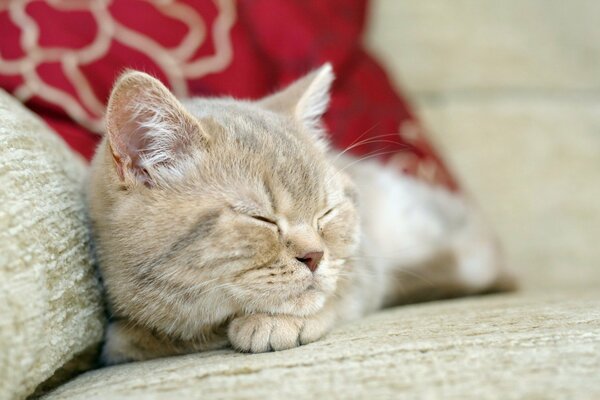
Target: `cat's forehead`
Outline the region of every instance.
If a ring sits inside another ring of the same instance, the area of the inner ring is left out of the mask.
[[[193,98],[184,101],[184,105],[192,115],[199,119],[210,118],[217,122],[225,128],[245,128],[255,130],[273,129],[285,122],[285,118],[282,116],[262,108],[255,103],[227,98]]]
[[[222,99],[192,99],[186,105],[189,111],[197,118],[202,121],[208,119],[215,122],[224,135],[220,138],[225,143],[232,146],[240,146],[242,151],[246,150],[254,152],[260,152],[266,155],[274,150],[278,153],[291,153],[300,151],[313,150],[308,146],[297,139],[297,126],[289,118],[262,108],[254,103],[230,99]],[[298,147],[305,147],[303,150]]]
[[[289,118],[261,108],[253,103],[224,99],[197,99],[185,104],[188,110],[200,120],[208,118],[213,119],[223,130],[218,153],[225,163],[232,161],[232,165],[241,166],[240,170],[230,171],[237,176],[245,176],[260,177],[260,188],[264,187],[269,198],[276,203],[287,204],[287,208],[294,208],[289,204],[302,204],[302,210],[309,214],[314,212],[326,203],[328,189],[326,185],[329,166],[323,155],[314,145],[311,140],[303,139],[298,126]]]
[[[315,169],[311,175],[324,167],[323,165],[315,166],[326,162],[322,152],[316,148],[313,140],[309,140],[307,134],[302,132],[302,127],[290,117],[264,109],[255,103],[230,99],[192,99],[185,105],[200,121],[208,119],[215,122],[212,127],[221,132],[213,132],[222,145],[232,151],[237,150],[240,156],[244,154],[259,154],[265,163],[286,164],[293,162],[300,168],[305,164]]]

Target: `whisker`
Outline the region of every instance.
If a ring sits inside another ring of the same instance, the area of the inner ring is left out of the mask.
[[[333,176],[328,179],[326,183],[327,185],[341,173],[347,169],[351,167],[357,163],[371,158],[383,156],[384,155],[397,153],[397,149],[392,151],[377,151],[374,153],[368,154],[365,156],[358,159],[347,165],[343,168],[337,171]]]
[[[347,147],[336,156],[333,160],[333,162],[337,161],[342,155],[351,150],[355,148],[366,144],[377,143],[381,142],[382,143],[390,143],[402,145],[405,144],[400,141],[386,140],[380,138],[392,136],[397,138],[399,136],[396,134],[382,134],[384,135],[379,135],[375,137],[367,138],[358,142],[352,144]]]
[[[421,274],[416,270],[412,267],[407,267],[405,268],[394,268],[393,271],[395,273],[404,274],[412,276],[422,280],[424,282],[434,288],[435,283],[425,277],[425,275]],[[350,271],[352,272],[340,271],[340,275],[343,274],[359,274],[376,277],[380,276],[373,271],[367,268],[355,268]],[[396,260],[395,258],[387,257],[368,256],[364,257],[358,256],[354,256],[345,258],[350,261],[356,260],[367,259],[378,259],[378,258],[390,260]],[[399,280],[400,278],[394,274],[387,274],[385,278]]]
[[[350,146],[352,145],[363,138],[366,135],[378,126],[379,126],[380,122],[376,122],[374,125],[367,129],[354,140],[350,145]]]

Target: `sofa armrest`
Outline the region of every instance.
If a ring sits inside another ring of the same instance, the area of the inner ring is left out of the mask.
[[[39,384],[49,379],[60,369],[67,376],[74,365],[81,369],[81,364],[73,361],[75,356],[97,345],[102,339],[104,316],[99,287],[89,250],[89,239],[82,185],[87,169],[84,161],[70,150],[65,143],[38,118],[5,92],[0,90],[0,398],[23,398],[32,393]]]

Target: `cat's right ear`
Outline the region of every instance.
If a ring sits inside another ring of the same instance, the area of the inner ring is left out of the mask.
[[[273,111],[291,115],[311,130],[320,130],[320,119],[327,110],[330,99],[330,91],[334,76],[331,64],[327,63],[294,82],[282,90],[259,101],[262,106]]]
[[[121,181],[127,185],[143,184],[148,187],[152,187],[174,175],[180,175],[184,160],[190,157],[195,147],[203,142],[207,143],[211,139],[202,128],[199,121],[187,112],[176,98],[161,82],[149,75],[138,71],[126,71],[117,81],[112,90],[107,107],[106,120],[108,140],[117,175]]]

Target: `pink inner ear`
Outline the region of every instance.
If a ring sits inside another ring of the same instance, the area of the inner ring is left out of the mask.
[[[124,181],[125,178],[124,171],[123,161],[120,156],[116,154],[112,146],[108,146],[110,147],[111,154],[115,165],[116,171],[118,176],[121,181]]]
[[[111,145],[110,145],[118,176],[122,181],[126,179],[127,170],[138,180],[142,182],[147,186],[151,186],[151,179],[149,173],[141,164],[141,156],[149,144],[146,129],[142,128],[137,120],[145,116],[135,116],[136,120],[133,120],[133,113],[126,106],[118,108],[117,115],[112,115],[113,119],[112,132],[109,132],[111,139]]]
[[[117,154],[111,147],[112,156],[115,166],[116,171],[118,176],[121,181],[125,181],[125,171],[130,171],[133,176],[139,181],[143,183],[146,187],[152,187],[152,181],[150,177],[149,172],[139,164],[139,155],[136,160],[131,160],[130,158],[124,159]]]

